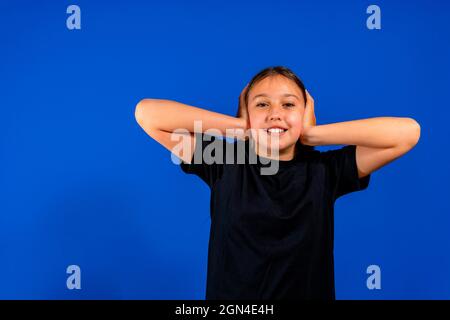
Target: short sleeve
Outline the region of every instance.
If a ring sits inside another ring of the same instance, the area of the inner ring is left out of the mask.
[[[333,200],[335,200],[340,197],[349,193],[366,189],[369,185],[371,174],[361,178],[358,177],[358,171],[356,161],[356,145],[347,145],[338,149],[321,152],[321,161],[325,164],[326,170],[326,175],[328,179],[331,193]]]
[[[190,163],[188,163],[181,161],[180,166],[183,171],[188,174],[193,174],[198,176],[212,188],[218,179],[222,177],[224,167],[224,163],[226,147],[226,141],[215,136],[202,133],[195,133],[195,137],[196,141],[194,153]]]

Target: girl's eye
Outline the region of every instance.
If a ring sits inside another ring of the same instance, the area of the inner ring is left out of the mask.
[[[267,103],[259,102],[261,103],[257,103],[256,106],[259,107],[264,107],[268,105]],[[296,105],[292,103],[285,103],[284,106],[290,107],[294,107]]]

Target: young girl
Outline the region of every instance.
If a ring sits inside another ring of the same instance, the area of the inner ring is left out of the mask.
[[[237,118],[167,100],[145,99],[138,103],[135,114],[138,123],[153,138],[182,160],[180,165],[183,172],[198,175],[211,189],[210,209],[211,225],[208,256],[206,299],[335,299],[333,243],[334,235],[334,203],[340,196],[368,188],[372,172],[406,153],[417,144],[420,134],[420,126],[413,118],[381,117],[321,125],[316,125],[313,100],[298,77],[286,67],[271,67],[258,72],[240,94]],[[178,142],[171,139],[172,132],[181,128],[187,129],[185,136],[189,143],[180,148]],[[319,145],[346,145],[338,149],[321,152],[313,148]],[[205,132],[214,128],[219,135],[236,138],[235,144]],[[262,174],[262,169],[268,169],[267,163],[273,167],[272,174]],[[215,162],[204,159],[207,154],[215,158]],[[227,129],[241,130],[231,135]],[[201,120],[201,127],[193,124]]]

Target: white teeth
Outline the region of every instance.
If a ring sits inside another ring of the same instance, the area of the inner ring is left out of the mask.
[[[272,133],[281,133],[285,131],[285,129],[277,128],[271,128],[266,130],[269,132]]]

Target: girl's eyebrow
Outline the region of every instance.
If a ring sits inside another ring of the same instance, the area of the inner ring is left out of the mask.
[[[292,94],[287,93],[282,95],[283,97],[287,97],[291,96],[296,98],[296,99],[300,100],[298,96],[293,94]],[[263,94],[259,94],[255,96],[252,100],[255,100],[256,98],[264,96],[265,97],[269,97],[269,95],[262,93]]]

